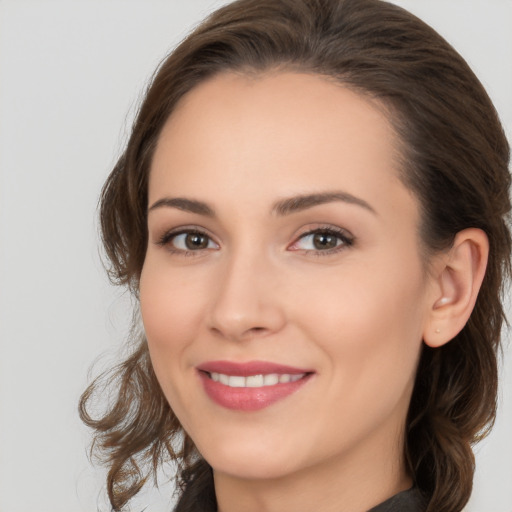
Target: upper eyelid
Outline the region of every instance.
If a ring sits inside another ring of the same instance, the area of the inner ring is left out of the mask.
[[[301,238],[309,235],[321,232],[328,232],[351,240],[355,239],[354,235],[349,231],[347,229],[330,225],[321,225],[319,226],[311,227],[300,233],[295,236],[293,244]]]
[[[202,236],[200,237],[205,237],[208,241],[207,247],[198,248],[194,249],[177,249],[180,250],[192,251],[196,252],[201,250],[212,249],[212,247],[208,247],[211,243],[218,248],[220,247],[218,243],[213,240],[213,238],[206,234],[198,231],[183,231],[185,232],[171,233],[169,238],[169,242],[172,241],[174,246],[174,243],[178,237],[187,236],[192,234]]]
[[[303,236],[314,233],[321,232],[329,232],[337,234],[346,234],[347,236],[351,236],[350,232],[344,228],[331,226],[323,226],[322,224],[322,226],[311,228],[302,233],[298,236]]]
[[[187,233],[197,233],[206,236],[214,243],[219,246],[221,245],[216,236],[212,234],[209,230],[203,227],[195,225],[185,225],[166,230],[158,236],[155,243],[162,245],[169,242],[174,237]],[[352,242],[356,239],[353,234],[346,229],[341,227],[327,224],[318,224],[307,228],[293,236],[293,241],[286,246],[289,247],[295,244],[301,239],[307,236],[320,232],[327,232],[338,236],[343,239],[344,238]]]
[[[186,233],[196,233],[204,235],[208,237],[216,243],[218,244],[215,237],[208,229],[201,227],[193,225],[184,225],[186,226],[181,226],[164,230],[159,234],[157,235],[157,239],[161,240],[166,237],[172,238],[171,237]]]
[[[293,241],[288,245],[287,249],[296,252],[301,251],[306,254],[327,256],[336,254],[353,246],[356,239],[354,235],[347,230],[338,226],[328,225],[318,226],[305,231],[295,237]],[[331,234],[339,238],[342,242],[342,243],[333,248],[323,249],[303,249],[299,248],[291,249],[300,243],[303,238],[322,232]]]
[[[220,244],[208,233],[204,230],[191,227],[179,227],[181,228],[176,228],[165,231],[154,241],[155,245],[159,246],[178,256],[191,256],[200,257],[201,255],[205,255],[205,251],[210,251],[220,249]],[[173,242],[176,237],[186,234],[190,234],[191,232],[205,236],[216,245],[216,248],[210,248],[208,247],[196,249],[185,249],[174,246]]]

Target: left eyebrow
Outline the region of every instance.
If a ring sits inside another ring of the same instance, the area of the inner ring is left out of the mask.
[[[209,217],[215,217],[215,213],[212,207],[211,207],[206,203],[194,199],[182,198],[184,197],[172,198],[165,197],[159,200],[158,200],[148,208],[148,213],[156,209],[164,207],[174,208],[192,213]]]
[[[300,195],[280,200],[273,205],[272,212],[279,216],[283,216],[298,212],[322,204],[339,201],[359,206],[377,215],[375,209],[368,203],[362,199],[346,192],[340,191],[328,192]]]

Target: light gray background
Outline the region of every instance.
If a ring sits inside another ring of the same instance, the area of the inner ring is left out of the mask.
[[[108,285],[99,261],[95,209],[101,185],[119,154],[143,86],[161,58],[203,15],[224,1],[200,0],[4,0],[0,0],[0,459],[0,512],[74,512],[108,510],[101,492],[103,470],[91,467],[85,454],[89,436],[76,415],[77,399],[88,381],[87,370],[98,355],[105,354],[97,366],[98,370],[114,360],[128,328],[130,300]],[[510,135],[512,127],[512,0],[406,0],[398,1],[434,26],[467,58],[491,94]],[[512,512],[512,353],[508,347],[502,379],[500,414],[493,434],[477,448],[477,471],[474,496],[466,512]],[[144,492],[132,510],[165,511],[170,486],[158,492]]]

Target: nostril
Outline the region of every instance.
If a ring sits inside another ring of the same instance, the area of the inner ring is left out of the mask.
[[[263,327],[253,327],[255,328],[251,328],[246,332],[251,333],[258,333],[265,332],[267,329]]]
[[[215,336],[222,337],[226,337],[236,339],[237,341],[248,340],[255,337],[260,337],[264,335],[269,332],[269,329],[264,327],[254,327],[243,330],[239,332],[229,332],[220,328],[212,326],[211,331]]]
[[[209,332],[218,337],[218,336],[234,340],[247,340],[253,337],[258,338],[262,338],[272,333],[278,332],[285,324],[285,316],[280,306],[272,302],[262,304],[259,298],[251,297],[255,300],[247,301],[236,300],[236,295],[232,295],[228,298],[226,294],[224,297],[212,304],[211,308],[205,321],[207,325]]]

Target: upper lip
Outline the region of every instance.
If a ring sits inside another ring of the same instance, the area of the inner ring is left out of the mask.
[[[197,370],[210,373],[218,373],[233,376],[243,376],[277,374],[299,374],[312,373],[312,370],[294,367],[277,363],[262,361],[236,362],[231,361],[208,361],[197,366]]]

